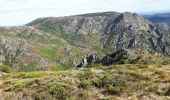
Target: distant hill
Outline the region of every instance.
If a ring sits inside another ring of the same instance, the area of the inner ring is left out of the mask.
[[[95,13],[79,15],[74,16],[58,17],[50,17],[37,19],[27,24],[27,25],[35,28],[42,31],[47,32],[50,34],[55,34],[56,36],[66,40],[73,45],[88,48],[93,48],[96,52],[96,48],[101,51],[104,49],[108,49],[112,50],[124,48],[127,49],[134,49],[138,48],[142,50],[152,51],[152,50],[156,52],[169,54],[170,51],[168,50],[169,46],[169,28],[168,26],[164,24],[160,24],[156,25],[147,19],[135,13],[125,12],[126,13],[109,12],[105,12],[103,13]],[[89,41],[85,40],[90,37],[94,38]],[[95,45],[93,40],[96,40]]]
[[[160,14],[146,15],[144,16],[147,18],[151,21],[155,23],[165,23],[169,25],[170,27],[170,13],[160,13]]]
[[[44,70],[52,70],[65,69],[72,67],[80,63],[82,58],[87,55],[95,54],[100,56],[100,57],[115,51],[115,50],[122,49],[135,50],[139,51],[156,53],[170,55],[170,34],[169,27],[163,24],[154,24],[150,21],[139,15],[135,13],[125,12],[126,13],[110,12],[106,12],[102,13],[95,13],[80,15],[61,17],[55,17],[39,18],[31,22],[24,26],[14,27],[0,27],[0,34],[1,46],[3,47],[2,52],[0,56],[0,65],[17,66],[21,66],[21,68],[15,68],[21,71]]]

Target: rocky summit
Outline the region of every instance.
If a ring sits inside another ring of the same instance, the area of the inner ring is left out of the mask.
[[[80,15],[60,17],[55,17],[39,18],[23,26],[13,27],[0,27],[1,45],[3,49],[1,51],[1,55],[0,59],[1,65],[13,66],[17,66],[15,70],[23,70],[23,68],[29,70],[52,70],[60,68],[65,69],[69,68],[71,66],[75,66],[81,63],[82,57],[86,55],[96,55],[102,57],[117,50],[122,49],[141,51],[144,53],[151,53],[157,55],[170,55],[170,30],[168,25],[164,24],[155,24],[139,15],[135,13],[125,12],[126,13],[110,12],[105,12],[101,13],[93,13]],[[8,52],[4,52],[5,49]],[[17,67],[21,65],[23,67]]]

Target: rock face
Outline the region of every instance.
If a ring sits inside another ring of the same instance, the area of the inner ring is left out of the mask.
[[[101,47],[105,48],[120,49],[132,49],[139,48],[145,51],[150,51],[167,54],[170,54],[170,33],[169,28],[167,25],[163,24],[156,25],[141,16],[138,15],[134,13],[127,12],[123,13],[111,12],[104,12],[106,13],[101,13],[89,14],[73,16],[64,17],[56,18],[50,18],[38,19],[28,24],[29,25],[34,27],[38,29],[41,29],[46,26],[50,24],[52,28],[54,23],[56,23],[60,24],[60,28],[62,29],[63,34],[76,34],[74,40],[79,39],[76,41],[83,41],[83,36],[84,36],[89,33],[95,36],[97,36],[100,42]]]
[[[88,65],[93,64],[91,63],[106,65],[117,64],[122,63],[126,63],[124,61],[128,59],[128,52],[127,51],[123,49],[120,49],[115,52],[111,54],[107,55],[102,58],[100,58],[95,55],[84,56],[82,59],[81,63],[78,65],[76,66],[79,67],[86,67]]]
[[[0,76],[7,75],[7,73],[0,71]]]
[[[76,66],[79,67],[84,67],[88,65],[88,64],[95,63],[97,62],[97,58],[96,55],[86,55],[88,56],[84,56],[80,64]]]
[[[123,64],[136,63],[137,61],[141,62],[139,60],[143,59],[138,56],[140,55],[135,54],[132,52],[128,50],[123,49],[119,49],[114,52],[110,54],[106,55],[103,57],[98,57],[95,55],[91,55],[83,57],[83,58],[80,64],[76,66],[79,67],[86,67],[88,65],[93,64],[91,63],[98,64],[106,65],[119,64]]]
[[[100,63],[104,65],[118,64],[121,63],[127,63],[125,62],[128,58],[128,52],[127,51],[123,49],[120,49],[115,52],[111,54],[105,56],[101,59]]]
[[[170,28],[166,25],[155,25],[150,22],[142,17],[137,15],[138,14],[124,13],[113,22],[112,23],[107,29],[107,34],[105,34],[104,42],[104,46],[112,46],[117,49],[118,48],[123,48],[132,49],[139,48],[143,50],[155,51],[157,52],[164,53],[168,53],[169,55],[169,45],[167,45],[168,42],[170,38],[169,29]],[[110,44],[112,45],[107,45]]]

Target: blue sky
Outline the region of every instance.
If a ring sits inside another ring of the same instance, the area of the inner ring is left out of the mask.
[[[112,11],[123,12],[127,11],[140,13],[159,12],[163,12],[170,11],[170,0],[0,0],[0,26],[7,26],[22,25],[27,23],[35,19],[35,18],[53,16],[63,16],[79,14],[97,12]]]

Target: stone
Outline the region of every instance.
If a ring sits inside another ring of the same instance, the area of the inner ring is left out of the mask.
[[[81,63],[78,65],[76,66],[79,67],[84,67],[88,65],[97,61],[96,56],[97,55],[86,55],[88,56],[84,56],[82,59]]]
[[[0,76],[7,75],[7,73],[0,71]]]

